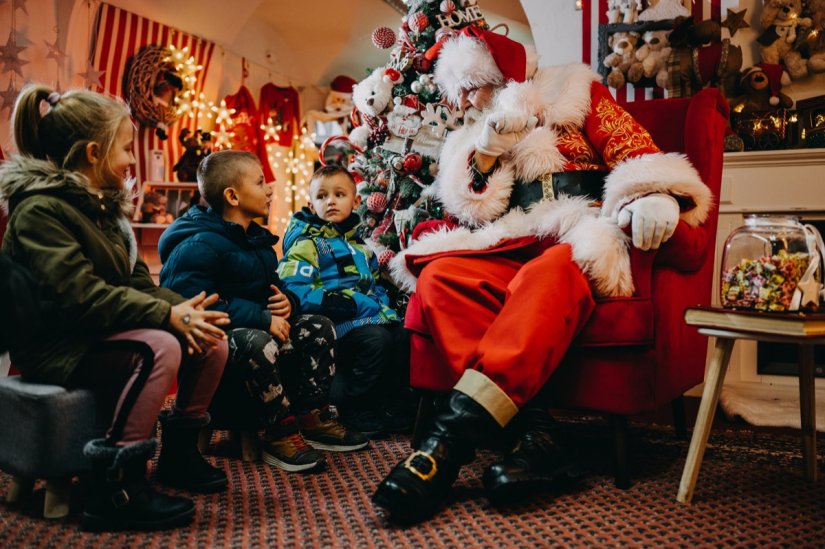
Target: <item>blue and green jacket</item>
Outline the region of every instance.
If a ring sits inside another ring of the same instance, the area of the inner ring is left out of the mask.
[[[338,337],[342,337],[352,329],[366,325],[387,324],[400,321],[398,314],[390,306],[390,301],[385,289],[378,282],[378,265],[374,253],[356,235],[360,220],[354,213],[341,224],[328,223],[312,213],[307,207],[294,214],[286,230],[283,245],[284,256],[279,263],[278,273],[286,288],[294,293],[300,301],[302,312],[326,315],[335,323]]]

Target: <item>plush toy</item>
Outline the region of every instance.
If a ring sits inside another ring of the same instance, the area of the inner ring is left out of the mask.
[[[786,72],[782,70],[782,66],[777,64],[768,64],[762,63],[749,68],[742,72],[740,82],[742,94],[730,100],[731,108],[736,112],[748,112],[772,110],[792,107],[794,101],[789,97],[781,92],[781,86],[790,84],[791,80]]]
[[[357,109],[362,113],[372,117],[376,117],[383,113],[392,102],[392,89],[395,83],[400,81],[396,70],[382,67],[376,69],[366,78],[353,87],[352,99]]]
[[[344,75],[339,75],[331,81],[330,90],[325,102],[325,111],[330,114],[337,116],[347,116],[353,108],[353,89],[356,84],[356,80]]]
[[[667,63],[671,53],[671,49],[668,42],[670,31],[664,30],[646,31],[642,38],[644,43],[635,53],[638,62],[633,64],[628,71],[628,80],[635,83],[643,76],[647,78],[655,78],[656,85],[662,88],[667,87],[668,78]]]
[[[603,62],[605,67],[612,68],[607,78],[607,82],[610,87],[616,88],[620,88],[626,84],[626,74],[635,60],[636,43],[638,42],[639,34],[635,32],[617,32],[610,35],[608,39],[608,45],[612,51],[605,58]]]
[[[813,73],[820,73],[825,72],[825,0],[808,0],[807,5],[807,9],[812,21],[811,27],[807,30],[802,43],[804,50],[808,57],[808,70]]]
[[[174,220],[174,214],[167,212],[168,204],[168,196],[154,191],[149,191],[144,194],[143,203],[141,207],[142,217],[142,223],[171,224]]]
[[[608,19],[608,23],[612,24],[619,23],[631,23],[636,22],[639,10],[641,9],[641,0],[608,0],[607,15]]]
[[[674,20],[678,17],[686,17],[690,16],[690,12],[683,4],[681,0],[660,0],[657,2],[649,2],[649,7],[639,14],[637,20],[642,21]]]
[[[783,63],[792,79],[804,78],[808,73],[808,66],[798,50],[792,49],[797,37],[797,27],[808,28],[812,23],[811,19],[800,17],[802,10],[802,0],[765,0],[760,20],[764,31],[757,40],[759,46],[762,63],[775,64]]]
[[[193,182],[197,180],[196,175],[197,168],[202,158],[209,155],[212,150],[211,133],[197,130],[192,134],[189,129],[184,128],[179,135],[179,140],[185,149],[184,153],[173,167],[179,181],[184,182]]]
[[[742,49],[738,46],[732,45],[729,39],[721,40],[721,23],[709,19],[696,23],[690,18],[677,18],[674,29],[668,37],[672,50],[670,63],[678,67],[678,75],[668,75],[668,91],[670,97],[683,97],[692,95],[702,88],[711,86],[720,88],[726,97],[736,95],[739,72],[742,66]]]

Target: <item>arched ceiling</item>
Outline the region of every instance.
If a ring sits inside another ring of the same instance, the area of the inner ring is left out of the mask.
[[[376,27],[385,26],[395,29],[399,26],[401,15],[384,0],[176,0],[106,0],[112,4],[168,25],[213,41],[233,54],[246,57],[254,63],[299,83],[326,85],[337,74],[347,74],[358,79],[364,76],[366,69],[386,63],[387,53],[372,46],[371,33]],[[510,29],[510,37],[532,44],[533,40],[521,3],[514,0],[479,0],[478,4],[490,24],[506,23]]]

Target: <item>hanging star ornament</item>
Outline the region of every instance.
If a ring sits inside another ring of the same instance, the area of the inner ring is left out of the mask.
[[[48,42],[49,41],[44,41],[48,49],[48,53],[46,57],[50,59],[54,59],[57,63],[59,67],[62,67],[65,59],[68,56],[63,52],[61,51],[58,45],[58,39],[56,38],[53,44]]]
[[[93,86],[102,86],[100,79],[106,71],[101,71],[96,69],[90,62],[87,66],[86,71],[82,73],[76,73],[84,79],[84,87],[90,88]]]
[[[20,59],[19,55],[25,48],[17,45],[14,40],[13,33],[10,33],[7,43],[3,46],[0,46],[0,60],[3,64],[2,72],[14,71],[20,76],[22,77],[21,66],[30,63],[26,60]]]
[[[749,28],[750,26],[744,19],[747,9],[737,12],[727,7],[727,16],[724,22],[722,22],[720,26],[728,28],[731,37],[733,37],[739,29],[745,28]]]
[[[20,91],[15,88],[13,79],[10,79],[8,87],[6,91],[0,91],[0,98],[2,98],[3,104],[0,108],[0,112],[8,108],[10,114],[13,107],[19,92]]]

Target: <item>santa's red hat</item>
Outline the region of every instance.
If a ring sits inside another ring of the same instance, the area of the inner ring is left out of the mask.
[[[437,57],[434,73],[434,80],[448,100],[454,104],[459,104],[461,91],[489,84],[501,85],[509,81],[523,82],[535,73],[537,66],[537,54],[533,46],[525,46],[505,36],[470,25],[466,27],[456,36],[446,38],[426,53],[429,58]]]
[[[358,82],[350,77],[343,75],[339,75],[332,80],[330,87],[330,93],[341,94],[345,96],[351,97],[353,86]]]
[[[768,80],[770,91],[770,96],[769,101],[770,105],[775,106],[779,105],[780,101],[780,91],[782,86],[790,84],[790,78],[784,71],[781,64],[760,63],[749,68],[743,72],[740,81],[744,82],[749,76],[755,72],[763,72],[766,76]]]

